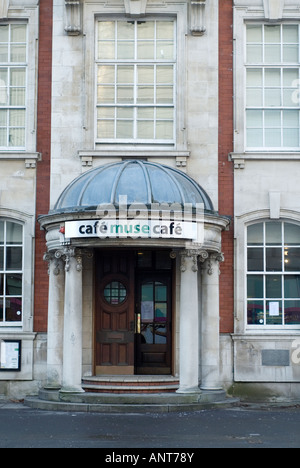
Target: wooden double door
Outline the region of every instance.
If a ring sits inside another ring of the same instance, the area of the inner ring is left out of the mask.
[[[171,374],[172,326],[172,263],[168,256],[168,252],[161,253],[167,259],[164,263],[156,252],[114,251],[98,251],[96,257],[95,289],[96,293],[95,309],[96,375]],[[140,261],[143,254],[147,260]]]

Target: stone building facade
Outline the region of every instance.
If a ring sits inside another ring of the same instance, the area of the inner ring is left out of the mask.
[[[300,326],[300,240],[297,174],[299,147],[299,6],[297,1],[241,0],[179,0],[155,2],[151,0],[82,1],[37,1],[5,0],[0,9],[0,331],[1,350],[0,393],[17,397],[37,393],[40,388],[57,389],[63,398],[89,390],[98,391],[106,378],[126,375],[129,381],[164,375],[179,394],[204,394],[213,400],[225,390],[235,394],[251,392],[267,396],[297,398],[300,377],[297,349]]]

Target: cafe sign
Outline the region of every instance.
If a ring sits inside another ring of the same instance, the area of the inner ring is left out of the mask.
[[[162,220],[120,219],[108,219],[92,220],[71,221],[65,223],[65,236],[67,239],[78,238],[98,238],[102,239],[109,238],[160,238],[177,239],[198,240],[198,226],[196,222]]]

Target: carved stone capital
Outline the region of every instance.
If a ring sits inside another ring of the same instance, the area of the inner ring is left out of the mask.
[[[61,260],[60,257],[56,257],[55,253],[52,253],[48,252],[44,254],[43,259],[43,260],[48,262],[48,275],[50,275],[50,272],[51,262],[54,262],[54,267],[53,272],[55,276],[58,276],[61,272],[63,269],[63,265]]]
[[[58,275],[62,269],[62,262],[65,262],[65,271],[69,273],[71,266],[70,264],[71,258],[75,258],[76,262],[76,271],[81,272],[83,268],[83,256],[87,256],[88,258],[92,258],[93,254],[90,250],[84,249],[80,249],[72,247],[65,247],[54,252],[48,252],[44,254],[44,260],[49,262],[49,268],[48,273],[50,270],[50,261],[56,261],[56,267],[54,271],[54,274]]]
[[[220,274],[219,264],[222,262],[224,262],[224,257],[223,253],[214,253],[210,255],[207,261],[207,271],[208,275],[212,276],[214,272],[214,268],[218,268],[219,274]]]
[[[183,273],[187,270],[187,263],[186,261],[187,257],[191,259],[192,259],[192,264],[191,268],[193,272],[197,272],[198,270],[198,260],[202,263],[207,259],[209,255],[207,251],[203,249],[187,249],[180,252],[181,262],[181,266],[180,268]]]

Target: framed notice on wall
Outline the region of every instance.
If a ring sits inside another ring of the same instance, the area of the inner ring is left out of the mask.
[[[13,371],[17,372],[21,371],[21,340],[0,340],[0,371]]]

